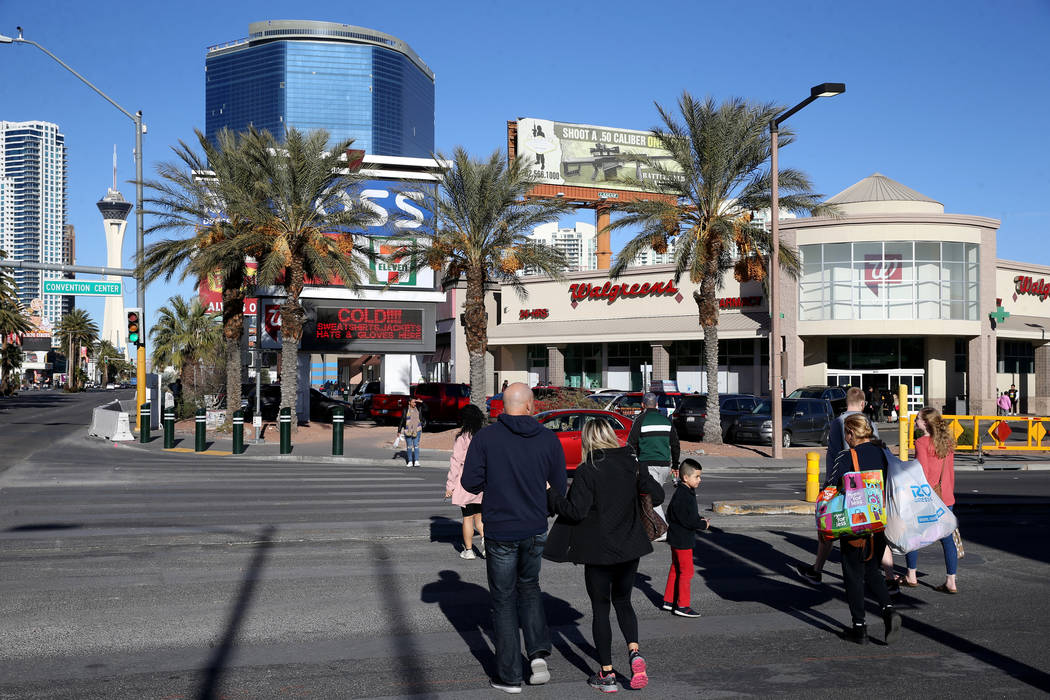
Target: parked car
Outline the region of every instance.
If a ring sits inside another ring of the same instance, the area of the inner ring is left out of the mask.
[[[787,398],[797,399],[801,398],[814,399],[825,399],[829,401],[836,417],[846,410],[846,391],[848,387],[832,386],[807,386],[796,389],[789,394]]]
[[[380,393],[380,381],[367,381],[361,383],[356,387],[351,395],[350,401],[352,405],[352,411],[354,419],[359,419],[369,416],[372,401],[375,395]]]
[[[329,397],[325,395],[316,389],[310,388],[310,408],[309,412],[311,421],[326,422],[331,422],[332,416],[332,409],[337,407],[342,408],[345,416],[351,416],[353,409],[352,404],[341,400]]]
[[[642,412],[642,399],[645,392],[628,392],[619,395],[607,405],[605,409],[615,411],[632,419]],[[678,392],[654,392],[658,398],[658,407],[661,412],[670,417],[674,415],[682,401],[683,395]]]
[[[423,426],[432,423],[445,423],[458,424],[461,410],[470,402],[470,385],[458,383],[422,383],[411,388],[411,395],[420,399],[422,403],[420,411]],[[409,395],[378,394],[373,396],[370,412],[371,417],[379,424],[399,422],[407,405]]]
[[[680,438],[699,440],[703,438],[707,415],[708,395],[687,395],[682,398],[681,404],[672,416],[672,422]],[[734,442],[737,420],[741,415],[750,415],[760,401],[758,397],[748,394],[719,394],[720,419],[723,442]]]
[[[781,438],[784,447],[803,442],[817,442],[826,446],[831,423],[834,419],[833,410],[829,401],[825,399],[808,398],[792,399],[782,399],[782,412],[783,430]],[[772,444],[772,404],[770,399],[762,399],[750,415],[738,416],[735,436],[738,442],[752,442]]]
[[[536,414],[551,409],[562,399],[579,391],[590,396],[590,391],[575,387],[553,386],[544,385],[532,388],[534,399],[534,410]],[[495,420],[503,411],[502,393],[493,396],[488,405],[489,419]]]
[[[280,384],[262,384],[261,389],[261,416],[264,421],[276,421],[279,413],[281,400],[281,389]],[[242,409],[244,417],[246,423],[250,423],[254,415],[256,404],[256,383],[244,383],[242,387]],[[220,394],[219,402],[221,406],[225,407],[225,391]]]
[[[584,425],[593,420],[606,421],[614,431],[621,445],[625,445],[633,423],[630,419],[615,412],[596,409],[571,408],[546,411],[537,414],[535,419],[556,434],[563,448],[568,472],[572,474],[582,460],[582,430]]]

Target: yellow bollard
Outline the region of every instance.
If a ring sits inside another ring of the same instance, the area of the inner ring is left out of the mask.
[[[806,457],[806,501],[812,503],[816,502],[820,489],[819,479],[820,469],[820,455],[816,452],[807,452]]]
[[[910,422],[907,417],[908,413],[907,405],[908,395],[908,386],[900,383],[898,393],[898,399],[899,407],[898,414],[899,436],[899,457],[901,461],[908,461],[908,429]]]

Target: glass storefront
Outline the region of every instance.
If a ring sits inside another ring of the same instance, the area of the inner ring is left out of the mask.
[[[799,246],[802,259],[802,278],[800,282],[799,320],[884,320],[888,319],[953,320],[978,320],[979,253],[977,244],[956,242],[922,241],[864,242],[816,244]]]

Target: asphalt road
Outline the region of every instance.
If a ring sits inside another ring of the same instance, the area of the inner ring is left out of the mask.
[[[487,685],[493,649],[483,562],[458,559],[458,513],[441,500],[442,470],[257,461],[181,454],[152,455],[86,438],[82,427],[100,395],[41,394],[0,402],[0,698],[201,698],[498,697]],[[701,620],[671,618],[658,610],[669,557],[664,546],[642,560],[634,598],[652,681],[644,692],[654,697],[811,697],[816,693],[957,697],[1040,696],[1050,691],[1050,666],[1043,636],[1050,609],[1046,583],[1050,553],[1043,536],[1050,522],[1050,472],[959,473],[960,521],[968,552],[960,565],[959,596],[946,596],[931,589],[944,579],[938,548],[924,549],[920,561],[922,586],[899,597],[905,631],[899,645],[850,646],[834,633],[848,618],[837,559],[827,566],[823,586],[811,587],[793,575],[790,565],[813,557],[812,523],[804,516],[744,516],[716,518],[716,529],[697,538],[693,600]],[[542,579],[555,648],[550,685],[524,690],[536,698],[587,697],[586,676],[596,665],[581,568],[545,563]],[[801,486],[792,474],[721,473],[705,475],[700,502],[740,497],[788,497]],[[616,641],[613,661],[622,669],[627,659]]]

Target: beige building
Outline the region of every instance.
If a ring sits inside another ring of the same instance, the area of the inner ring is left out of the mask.
[[[945,212],[941,203],[876,173],[827,200],[840,208],[837,218],[782,219],[782,237],[802,254],[800,278],[783,277],[781,295],[784,392],[809,384],[887,388],[908,385],[910,411],[931,404],[950,412],[995,413],[996,393],[1017,385],[1022,412],[1050,413],[1050,268],[996,258],[997,219]],[[671,265],[629,269],[621,279],[609,280],[599,271],[569,273],[564,281],[528,276],[522,281],[528,296],[522,301],[511,288],[493,288],[489,297],[488,394],[507,381],[637,390],[660,378],[674,380],[681,391],[706,391],[702,341],[692,283],[674,280]],[[761,283],[738,283],[729,273],[720,292],[719,390],[768,395],[768,305]],[[463,288],[453,288],[439,318],[438,354],[450,379],[468,380],[468,362],[460,321]]]

